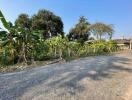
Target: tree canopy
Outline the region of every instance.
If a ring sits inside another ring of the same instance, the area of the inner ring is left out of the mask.
[[[43,31],[43,36],[45,37],[58,36],[56,35],[65,33],[63,31],[63,23],[60,17],[58,16],[57,16],[51,12],[47,10],[39,10],[37,14],[33,15],[31,19],[32,22],[31,27],[32,25],[32,30],[35,31],[41,30],[42,33]]]
[[[15,23],[16,26],[18,27],[30,29],[31,27],[31,20],[27,14],[20,14],[16,20]]]
[[[75,26],[75,27],[70,30],[69,35],[70,36],[68,36],[70,40],[73,40],[78,39],[76,40],[80,39],[83,39],[84,41],[88,40],[88,39],[90,35],[90,31],[88,27],[90,24],[84,16],[81,16],[78,22]]]
[[[93,34],[96,35],[97,39],[100,39],[101,41],[102,37],[102,36],[107,35],[109,36],[109,39],[111,39],[114,31],[113,28],[113,26],[112,25],[108,25],[103,23],[98,22],[100,23],[97,23],[93,24],[89,27]]]

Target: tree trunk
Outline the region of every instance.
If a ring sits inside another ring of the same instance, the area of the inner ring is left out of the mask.
[[[62,49],[59,50],[60,59],[62,59]]]
[[[99,39],[99,35],[97,33],[97,41]]]
[[[57,57],[57,52],[55,47],[54,56]]]
[[[71,52],[70,48],[68,48],[68,52],[69,58],[71,56]]]
[[[95,54],[96,50],[94,47],[94,52]]]
[[[18,63],[21,63],[19,62],[24,61],[26,64],[27,62],[25,51],[25,43],[23,41],[22,46],[22,52],[20,52],[19,59],[18,58]]]
[[[109,52],[112,52],[110,46],[109,48]]]
[[[101,41],[102,36],[100,35],[99,36]]]
[[[23,51],[23,57],[25,62],[27,63],[26,55],[25,48],[25,43],[23,41],[23,47],[22,45]]]

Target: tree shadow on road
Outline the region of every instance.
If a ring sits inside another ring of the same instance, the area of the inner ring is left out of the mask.
[[[95,81],[99,81],[104,79],[105,78],[111,78],[113,73],[117,73],[121,71],[125,71],[131,73],[132,71],[132,65],[130,66],[127,65],[132,61],[132,59],[131,59],[128,58],[115,56],[116,57],[110,56],[100,56],[96,57],[92,57],[84,58],[80,60],[76,60],[68,63],[62,64],[57,64],[49,65],[45,68],[41,67],[41,68],[34,69],[29,71],[24,71],[23,73],[19,73],[4,77],[1,77],[0,75],[0,85],[4,88],[0,88],[0,99],[3,100],[13,100],[17,98],[18,97],[22,96],[22,95],[33,87],[44,84],[44,87],[41,88],[50,87],[44,90],[43,92],[51,91],[50,89],[64,88],[75,89],[73,90],[83,91],[85,88],[82,86],[78,84],[81,80],[85,78],[89,78]],[[74,92],[68,91],[72,94],[73,93],[74,95]],[[18,81],[16,82],[13,81]]]
[[[107,57],[103,59],[100,59],[100,57],[95,57],[96,60],[94,60],[89,64],[88,65],[87,61],[80,66],[80,70],[79,68],[77,69],[73,67],[74,68],[70,68],[70,70],[66,70],[70,73],[65,77],[63,77],[63,78],[56,81],[54,81],[48,84],[49,86],[49,87],[59,85],[57,84],[61,84],[58,86],[63,87],[67,87],[81,90],[85,88],[82,88],[84,87],[78,86],[78,82],[85,78],[89,78],[95,81],[99,81],[104,79],[105,78],[112,78],[113,74],[116,73],[124,71],[127,72],[131,73],[132,71],[132,65],[130,66],[126,65],[130,63],[132,60],[127,58],[121,57],[113,57],[115,58],[111,57],[107,58]],[[115,64],[115,63],[119,63],[120,64]]]

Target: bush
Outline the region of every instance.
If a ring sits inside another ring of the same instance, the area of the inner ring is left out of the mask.
[[[32,59],[34,59],[33,61],[42,61],[46,60],[59,58],[62,59],[68,59],[66,60],[73,58],[83,57],[91,55],[97,55],[107,53],[113,52],[117,50],[117,46],[116,42],[112,41],[113,40],[108,41],[102,40],[97,40],[89,42],[84,42],[83,44],[78,41],[73,41],[75,42],[68,41],[68,39],[64,37],[63,39],[61,35],[45,40],[40,40],[34,43],[30,49],[26,52],[26,58],[29,60],[26,62],[31,64],[32,62]],[[1,65],[6,65],[15,64],[18,60],[18,55],[14,55],[14,57],[12,57],[11,50],[7,45],[7,48],[1,49],[0,56],[0,61]]]

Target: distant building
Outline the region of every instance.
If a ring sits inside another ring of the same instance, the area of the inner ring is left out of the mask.
[[[118,43],[117,44],[120,48],[121,49],[132,49],[132,40],[128,39],[116,39],[114,40]]]

